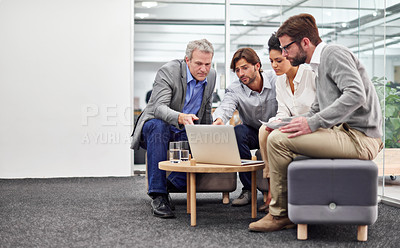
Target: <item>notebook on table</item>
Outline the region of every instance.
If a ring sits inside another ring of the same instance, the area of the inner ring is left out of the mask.
[[[233,125],[186,125],[185,128],[193,158],[195,158],[196,162],[203,163],[230,165],[238,165],[236,166],[255,164],[261,164],[265,162],[258,160],[242,160],[240,157]]]

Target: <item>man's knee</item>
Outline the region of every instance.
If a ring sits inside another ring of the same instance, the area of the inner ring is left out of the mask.
[[[245,125],[241,124],[239,125],[238,125],[234,127],[235,135],[238,141],[238,143],[242,142],[248,135],[248,129]]]
[[[288,138],[287,139],[288,134],[287,133],[283,133],[277,129],[276,129],[269,134],[267,142],[267,147],[276,147],[277,145],[281,145],[285,143],[285,142]]]
[[[143,131],[142,132],[146,134],[147,140],[148,143],[150,138],[153,142],[168,142],[169,140],[169,135],[170,125],[164,121],[159,119],[152,119],[147,121],[146,121],[143,127]]]
[[[245,125],[241,124],[237,125],[234,127],[235,133],[245,133],[243,132],[247,133],[248,129]]]

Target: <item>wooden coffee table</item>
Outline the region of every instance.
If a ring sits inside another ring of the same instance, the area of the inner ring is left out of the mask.
[[[183,172],[187,172],[187,212],[191,214],[191,226],[196,226],[196,173],[221,173],[244,172],[251,172],[251,201],[252,206],[251,218],[257,218],[256,185],[256,171],[265,168],[263,163],[251,165],[241,166],[234,166],[213,164],[209,164],[197,163],[193,160],[189,162],[173,163],[166,161],[159,162],[159,169],[167,171]]]

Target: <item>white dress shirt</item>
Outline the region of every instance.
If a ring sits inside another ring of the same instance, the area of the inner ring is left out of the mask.
[[[288,80],[286,74],[277,77],[276,87],[276,91],[278,104],[277,116],[270,118],[269,122],[276,120],[287,117],[297,116],[308,112],[315,98],[315,75],[312,70],[310,66],[306,64],[301,64],[299,67],[296,75],[293,82],[294,84],[294,94],[292,93],[290,85]]]

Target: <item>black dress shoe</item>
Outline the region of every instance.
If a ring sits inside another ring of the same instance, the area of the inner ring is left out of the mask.
[[[153,199],[151,203],[151,207],[153,215],[157,217],[164,218],[175,218],[175,216],[170,207],[170,205],[168,199],[168,195],[166,194],[162,194],[160,195],[154,196]]]

